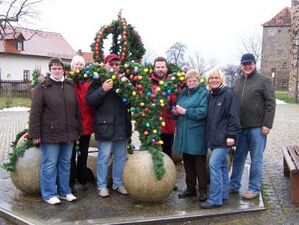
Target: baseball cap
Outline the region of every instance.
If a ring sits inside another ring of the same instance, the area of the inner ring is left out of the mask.
[[[243,54],[241,58],[241,64],[245,63],[254,62],[255,63],[256,62],[254,56],[252,54],[248,53],[244,54]]]
[[[110,54],[106,56],[104,60],[104,64],[105,64],[113,60],[120,60],[119,56],[115,54]]]

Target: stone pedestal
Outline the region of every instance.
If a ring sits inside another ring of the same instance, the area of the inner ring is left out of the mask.
[[[168,196],[173,189],[175,185],[176,181],[176,169],[172,159],[163,153],[164,157],[164,167],[166,171],[161,180],[157,180],[154,172],[154,168],[151,154],[147,151],[134,151],[133,155],[129,155],[128,161],[126,163],[123,173],[123,181],[126,188],[130,195],[137,200],[143,202],[158,202],[162,200]]]

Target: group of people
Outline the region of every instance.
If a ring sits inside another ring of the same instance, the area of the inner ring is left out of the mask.
[[[206,78],[206,84],[201,82],[202,78],[200,74],[194,70],[189,70],[185,75],[186,87],[179,91],[179,95],[171,94],[168,98],[168,106],[162,109],[161,115],[166,122],[166,126],[161,128],[162,149],[168,156],[172,156],[172,151],[182,154],[186,178],[186,190],[177,196],[183,198],[199,195],[200,207],[205,208],[221,207],[229,197],[229,193],[239,193],[245,161],[250,151],[251,162],[248,191],[241,196],[246,199],[256,198],[260,193],[263,162],[263,154],[266,144],[267,135],[272,127],[275,109],[274,89],[270,80],[257,72],[255,59],[252,54],[244,54],[241,59],[241,75],[234,81],[233,88],[227,87],[223,72],[218,69],[211,71]],[[114,89],[112,80],[108,79],[101,83],[84,81],[73,84],[68,78],[64,77],[65,71],[64,65],[60,59],[54,58],[49,61],[49,69],[50,73],[42,83],[35,88],[32,101],[29,124],[29,136],[35,144],[40,144],[42,155],[40,175],[41,198],[49,204],[59,204],[63,198],[68,201],[75,201],[74,191],[77,183],[83,191],[87,189],[87,160],[90,137],[93,132],[97,141],[98,153],[96,178],[99,197],[109,197],[108,180],[108,170],[111,153],[113,153],[112,180],[112,190],[124,195],[128,194],[122,180],[122,174],[127,156],[127,140],[132,135],[131,117],[128,107]],[[154,71],[151,75],[152,86],[153,92],[158,86],[159,82],[171,79],[171,75],[165,58],[157,57],[154,62]],[[109,54],[104,59],[105,69],[109,71],[113,70],[120,79],[123,75],[120,71],[120,57],[115,54]],[[229,178],[226,159],[228,152],[236,145],[231,177]],[[84,59],[80,56],[75,56],[71,63],[71,69],[75,71],[85,66]],[[207,176],[206,157],[208,148],[212,149],[209,163],[209,177]]]

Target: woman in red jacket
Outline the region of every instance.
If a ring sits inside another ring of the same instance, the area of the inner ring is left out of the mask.
[[[86,186],[88,174],[87,165],[88,151],[91,134],[94,133],[94,125],[93,121],[94,115],[93,109],[87,105],[86,100],[86,95],[89,87],[91,83],[86,81],[80,81],[75,85],[75,89],[80,111],[82,126],[82,133],[79,140],[79,148],[75,144],[73,149],[71,161],[71,169],[70,184],[73,194],[77,189],[83,190],[87,190],[87,186]],[[74,71],[79,70],[85,67],[85,59],[81,56],[77,55],[72,58],[71,64],[71,70]]]

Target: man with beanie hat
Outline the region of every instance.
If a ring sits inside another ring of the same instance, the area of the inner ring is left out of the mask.
[[[259,196],[261,188],[263,161],[263,153],[266,146],[266,140],[271,128],[272,128],[276,105],[274,91],[271,80],[267,77],[263,76],[256,71],[256,62],[254,56],[248,52],[241,57],[241,75],[233,82],[233,88],[237,95],[239,100],[240,110],[240,122],[242,127],[242,131],[239,137],[233,163],[233,170],[230,179],[230,193],[239,193],[244,166],[249,151],[250,152],[251,160],[249,179],[249,185],[248,190],[241,196],[245,199],[253,199]]]
[[[117,94],[113,88],[113,79],[108,79],[98,85],[95,81],[89,88],[86,99],[88,104],[94,108],[95,137],[97,141],[98,148],[97,171],[97,187],[99,196],[104,197],[109,197],[109,192],[107,185],[108,169],[110,156],[112,151],[114,156],[113,161],[112,175],[113,183],[112,189],[117,192],[124,195],[128,194],[123,184],[122,177],[123,170],[126,160],[127,139],[131,134],[131,128],[130,114],[127,109],[127,105],[122,101],[121,97]],[[104,60],[106,71],[114,71],[116,75],[120,77],[123,75],[119,73],[120,61],[119,55],[114,54],[108,54]]]

